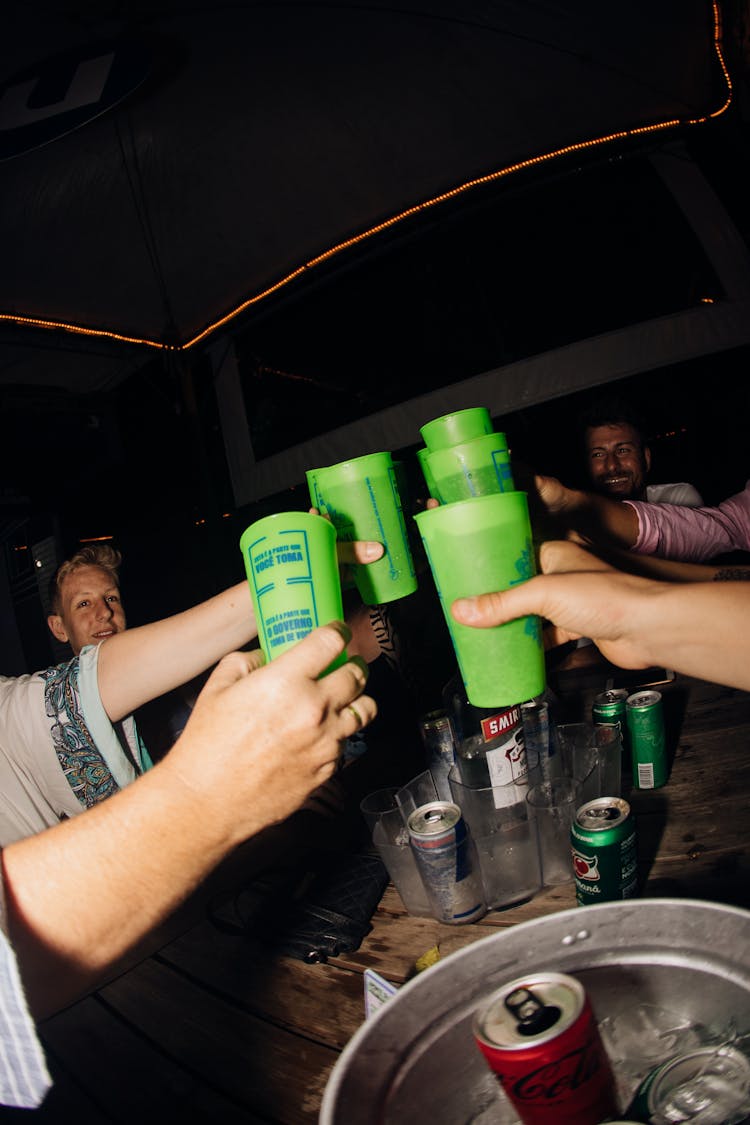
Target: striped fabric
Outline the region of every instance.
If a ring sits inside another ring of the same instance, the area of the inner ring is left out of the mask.
[[[14,953],[4,933],[0,928],[0,1105],[21,1108],[38,1108],[52,1084],[33,1021],[27,1007]]]

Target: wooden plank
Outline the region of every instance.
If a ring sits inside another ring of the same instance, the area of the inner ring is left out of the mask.
[[[268,948],[249,937],[221,934],[207,920],[168,945],[158,956],[159,960],[261,1019],[266,1019],[280,1027],[303,1032],[308,1037],[340,1051],[365,1018],[362,972],[353,972],[334,963],[308,965],[292,958],[270,955]]]
[[[245,1011],[242,1007],[176,972],[173,968],[152,958],[102,990],[101,996],[114,1013],[133,1026],[165,1056],[198,1078],[203,1086],[215,1089],[259,1118],[290,1125],[310,1125],[315,1122],[323,1090],[338,1052]]]
[[[186,1121],[219,1119],[224,1123],[259,1123],[265,1119],[252,1116],[248,1107],[227,1097],[214,1085],[207,1085],[200,1076],[176,1058],[163,1051],[158,1041],[144,1034],[138,1023],[122,1019],[118,1012],[97,997],[90,998],[45,1022],[41,1029],[43,1044],[52,1069],[55,1086],[39,1113],[44,1122],[111,1122],[123,1125],[132,1125],[133,1121]]]

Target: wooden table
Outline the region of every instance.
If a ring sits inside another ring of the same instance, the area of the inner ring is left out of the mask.
[[[357,952],[314,966],[276,954],[247,934],[221,932],[206,915],[206,895],[192,906],[131,959],[137,962],[93,994],[46,1021],[41,1030],[56,1085],[35,1120],[89,1122],[209,1121],[306,1125],[316,1122],[325,1085],[339,1054],[364,1019],[363,972],[368,966],[399,986],[415,973],[417,959],[432,949],[442,957],[497,930],[575,905],[573,884],[545,890],[528,903],[490,913],[477,924],[453,927],[406,914],[394,889],[389,885],[373,918],[372,929]],[[750,800],[750,694],[680,677],[662,690],[675,753],[670,779],[664,789],[630,793],[637,820],[642,895],[699,898],[750,907],[747,819]],[[279,834],[266,841],[252,863],[239,856],[206,892],[228,908],[241,885],[261,902],[267,885],[258,873],[272,858]],[[584,716],[595,693],[606,685],[602,667],[577,668],[575,655],[558,676],[561,699]],[[304,850],[311,820],[296,821],[295,863]]]

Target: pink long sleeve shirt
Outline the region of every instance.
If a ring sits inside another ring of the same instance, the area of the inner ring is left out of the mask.
[[[693,508],[665,503],[651,503],[640,501],[625,501],[636,511],[639,528],[637,539],[632,548],[633,552],[684,561],[700,562],[734,550],[750,551],[750,479],[743,491],[727,499],[716,507],[701,507]]]

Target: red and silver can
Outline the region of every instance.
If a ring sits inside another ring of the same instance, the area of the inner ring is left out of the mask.
[[[488,912],[476,849],[459,806],[452,802],[435,801],[418,807],[409,815],[407,823],[411,847],[422,879],[433,916],[439,921],[450,924],[462,924],[476,921]]]
[[[493,993],[477,1011],[473,1024],[475,1040],[524,1125],[595,1125],[616,1115],[615,1080],[590,1003],[580,982],[570,975],[544,971],[517,978]]]
[[[436,710],[422,716],[419,721],[420,734],[426,753],[428,769],[432,776],[438,796],[441,800],[453,801],[448,776],[455,762],[455,738],[452,720],[446,710]]]

